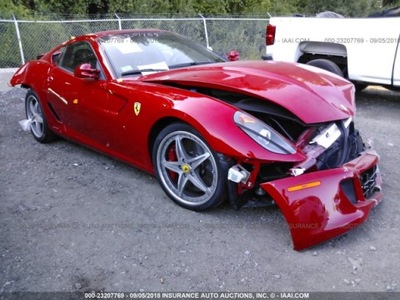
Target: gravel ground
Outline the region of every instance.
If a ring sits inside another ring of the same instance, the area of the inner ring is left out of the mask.
[[[288,227],[278,208],[266,208],[234,210],[228,204],[204,213],[192,212],[179,207],[169,200],[152,176],[122,163],[63,140],[45,145],[36,142],[29,133],[22,131],[17,122],[24,118],[24,90],[16,88],[0,93],[0,293],[23,291],[161,291],[244,291],[248,292],[273,291],[339,291],[400,292],[399,185],[400,105],[399,94],[371,87],[357,96],[358,112],[356,123],[364,138],[370,140],[381,156],[381,169],[384,181],[384,201],[374,210],[365,224],[338,238],[302,252],[294,252]]]

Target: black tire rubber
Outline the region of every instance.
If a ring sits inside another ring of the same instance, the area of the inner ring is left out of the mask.
[[[203,211],[217,206],[225,200],[227,173],[226,169],[221,161],[221,156],[214,152],[201,135],[192,127],[184,123],[173,123],[163,129],[156,138],[153,146],[152,157],[157,179],[163,189],[166,193],[176,204],[187,209],[195,211]],[[191,179],[198,179],[202,186],[210,189],[210,193],[201,191]],[[210,154],[207,158],[198,165],[192,164],[191,160]],[[175,170],[171,170],[172,167],[167,167],[167,164],[172,166],[175,162]],[[182,150],[183,155],[179,154],[181,151],[176,149],[177,147]],[[179,187],[179,182],[184,182],[183,186]],[[166,158],[171,155],[175,158]]]
[[[325,70],[340,76],[343,77],[344,77],[344,75],[342,71],[337,64],[327,59],[314,59],[316,60],[312,60],[306,63],[308,65],[314,66]]]
[[[354,84],[356,91],[356,92],[360,92],[367,88],[369,86],[366,84],[362,84],[356,83]]]
[[[41,143],[48,143],[55,140],[56,136],[49,128],[47,122],[40,99],[34,91],[30,89],[27,93],[25,99],[25,111],[27,119],[31,119],[34,114],[32,110],[33,105],[37,111],[35,113],[42,118],[42,122],[36,123],[36,128],[34,128],[35,125],[30,124],[30,129],[31,133],[35,139]]]

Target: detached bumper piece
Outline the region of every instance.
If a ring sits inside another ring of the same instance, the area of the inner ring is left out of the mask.
[[[381,191],[382,179],[377,165],[379,160],[378,155],[372,150],[368,150],[355,159],[338,168],[308,173],[295,177],[286,178],[261,184],[262,188],[273,197],[283,213],[289,225],[295,250],[301,250],[315,245],[345,233],[364,222],[367,218],[371,209],[382,201],[383,195]]]

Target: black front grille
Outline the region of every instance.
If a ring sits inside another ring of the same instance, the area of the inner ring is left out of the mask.
[[[379,167],[375,166],[361,174],[360,178],[364,195],[365,198],[369,198],[373,195],[377,188],[376,185],[376,180],[378,172],[378,168]]]
[[[372,196],[377,189],[376,184],[376,180],[379,167],[375,166],[360,175],[360,179],[362,187],[364,198],[368,199]],[[344,179],[340,184],[341,189],[352,204],[357,204],[357,199],[354,185],[353,178]]]
[[[359,153],[364,150],[364,145],[361,137],[358,130],[354,129],[354,125],[353,121],[346,129],[343,121],[337,123],[337,124],[341,131],[341,136],[322,154],[318,158],[317,166],[319,170],[329,169],[338,167],[342,165],[347,162],[352,160],[359,156]]]

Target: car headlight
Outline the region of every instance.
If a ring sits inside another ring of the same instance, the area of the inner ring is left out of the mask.
[[[239,127],[255,141],[260,145],[266,149],[272,152],[280,154],[296,154],[296,149],[291,145],[278,133],[273,129],[267,125],[256,118],[246,113],[238,111],[234,115],[234,120],[235,124]]]

